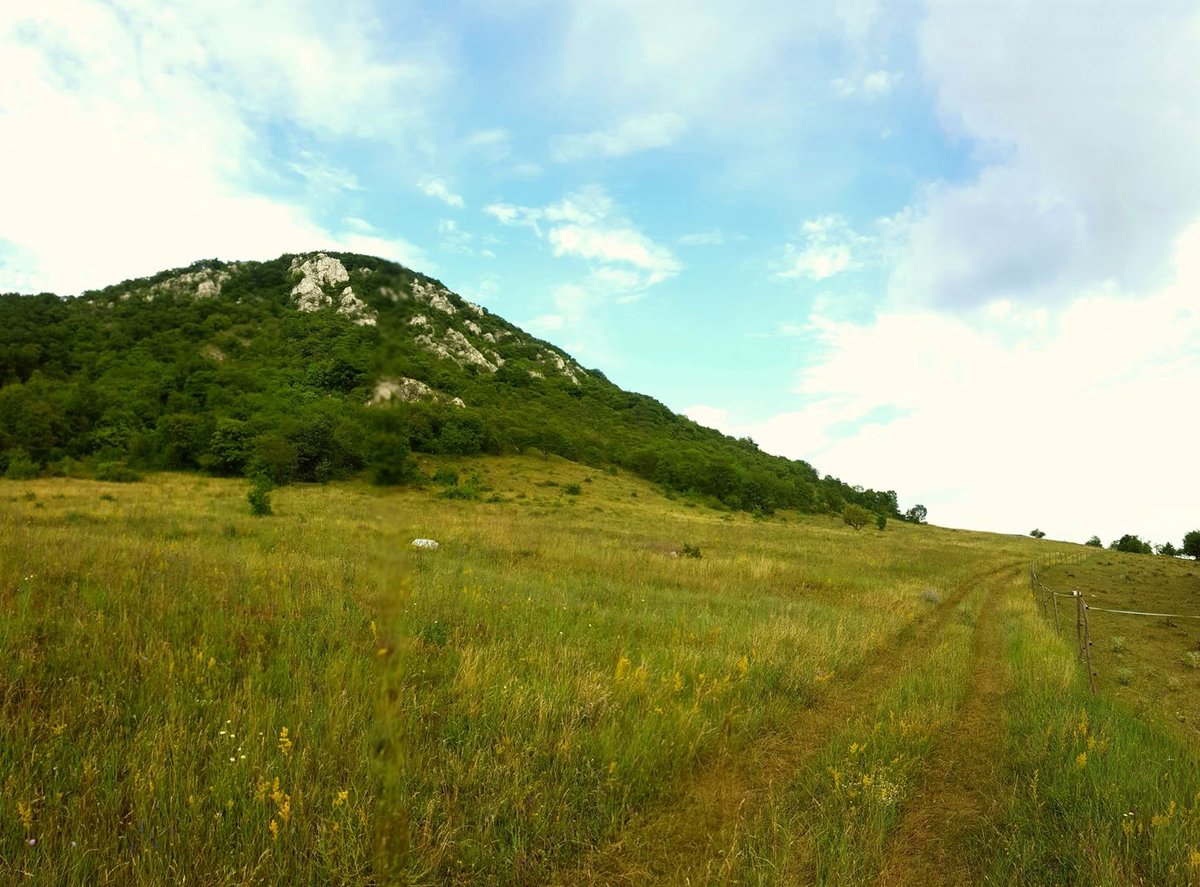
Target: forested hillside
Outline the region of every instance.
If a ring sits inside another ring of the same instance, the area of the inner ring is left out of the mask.
[[[378,258],[342,253],[316,253],[260,263],[206,261],[75,297],[0,295],[0,472],[14,478],[46,473],[120,478],[142,469],[186,469],[225,475],[264,475],[276,483],[323,481],[367,471],[380,484],[417,480],[409,453],[504,454],[534,449],[602,468],[619,466],[677,492],[692,492],[733,508],[769,512],[781,506],[816,512],[856,503],[882,515],[899,515],[895,493],[865,490],[819,474],[809,464],[764,454],[751,440],[730,438],[675,414],[650,397],[621,390],[597,370],[581,368],[570,356],[447,290],[437,281]]]

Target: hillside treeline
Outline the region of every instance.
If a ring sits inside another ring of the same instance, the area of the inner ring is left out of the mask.
[[[866,490],[820,474],[807,463],[763,454],[751,440],[727,437],[678,415],[650,397],[623,391],[592,369],[574,382],[562,376],[531,374],[548,346],[489,314],[482,322],[514,332],[501,348],[506,363],[495,374],[435,357],[415,344],[408,320],[415,310],[410,303],[365,296],[379,312],[378,326],[357,326],[328,309],[303,314],[291,305],[287,255],[274,262],[230,266],[199,262],[189,270],[218,267],[234,269],[217,298],[159,289],[150,300],[139,296],[177,271],[69,299],[51,295],[0,295],[0,472],[11,477],[50,473],[120,477],[139,470],[193,470],[222,475],[264,475],[276,483],[320,482],[367,472],[381,484],[415,481],[410,453],[471,455],[540,451],[602,468],[618,466],[679,493],[690,493],[734,509],[771,511],[784,507],[816,512],[858,504],[878,514],[900,516],[895,492]],[[423,381],[445,397],[440,401],[367,406],[378,379],[401,376]],[[411,284],[413,273],[377,259],[353,257],[396,288]]]

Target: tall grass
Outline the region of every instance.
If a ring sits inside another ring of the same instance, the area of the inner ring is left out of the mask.
[[[1090,694],[1073,650],[1037,616],[1028,597],[1010,600],[1007,615],[1007,653],[1013,689],[1008,705],[1007,753],[1014,790],[994,855],[993,881],[1003,884],[1060,884],[1064,883],[1190,885],[1200,882],[1200,756],[1194,746],[1118,701]]]
[[[381,492],[353,485],[284,488],[272,492],[273,517],[251,517],[244,483],[167,475],[124,485],[54,480],[0,484],[0,857],[0,879],[56,883],[538,883],[618,836],[637,813],[672,808],[688,783],[837,693],[870,662],[890,651],[954,589],[986,567],[1026,557],[1029,542],[896,524],[883,533],[852,531],[835,518],[784,515],[766,522],[665,501],[649,485],[554,460],[506,459],[445,466],[478,473],[482,501],[444,500],[431,491]],[[876,716],[855,724],[823,753],[814,781],[798,780],[790,798],[820,798],[814,818],[789,819],[814,849],[814,871],[827,882],[875,869],[881,837],[895,824],[879,787],[893,784],[899,798],[961,692],[968,623],[951,619],[934,657],[914,661],[881,696]],[[869,776],[877,809],[836,794]],[[771,871],[776,837],[748,872]],[[409,549],[416,536],[439,539],[436,553]],[[701,559],[670,556],[686,544],[702,551]]]
[[[758,884],[867,884],[878,875],[884,863],[888,838],[903,816],[905,803],[940,733],[950,724],[964,696],[972,657],[972,630],[982,602],[982,588],[965,597],[931,646],[910,662],[882,692],[875,706],[841,730],[792,781],[765,804],[763,811],[742,840],[744,848],[731,848],[731,856],[741,854],[735,878]]]

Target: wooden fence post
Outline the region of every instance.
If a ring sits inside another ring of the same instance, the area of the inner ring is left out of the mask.
[[[1061,637],[1061,627],[1059,619],[1059,610],[1057,602],[1057,594],[1053,594],[1053,601],[1056,631]]]
[[[1079,654],[1081,658],[1084,653],[1084,598],[1080,593],[1077,587],[1071,594],[1075,601],[1075,652]]]
[[[1090,649],[1090,637],[1087,614],[1087,605],[1083,603],[1083,633],[1086,656],[1086,663],[1088,671],[1089,685],[1092,693],[1095,694],[1095,674],[1092,668]],[[1082,595],[1080,599],[1082,602]]]

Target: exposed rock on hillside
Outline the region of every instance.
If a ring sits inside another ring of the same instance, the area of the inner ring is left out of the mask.
[[[359,325],[376,325],[377,313],[358,297],[349,284],[350,277],[345,267],[339,259],[322,253],[317,253],[307,258],[297,257],[293,260],[290,269],[291,273],[303,275],[290,292],[295,301],[298,310],[308,312],[335,306],[338,313]],[[347,284],[336,297],[326,290],[342,284]]]
[[[220,294],[223,283],[231,277],[231,270],[236,270],[237,266],[233,265],[228,269],[211,270],[205,269],[193,272],[185,272],[150,286],[150,293],[167,292],[177,292],[192,293],[198,298],[214,298]]]
[[[435,340],[432,333],[428,332],[417,336],[416,341],[421,347],[438,357],[452,360],[461,366],[474,365],[494,374],[504,362],[498,353],[491,351],[491,361],[461,333],[454,329],[448,329],[440,342]],[[418,317],[409,322],[415,325]]]
[[[412,282],[412,291],[414,298],[427,304],[432,308],[452,316],[456,314],[457,310],[450,300],[450,291],[432,283],[426,283],[418,279]]]
[[[459,397],[449,397],[437,391],[421,381],[404,377],[394,379],[382,379],[376,385],[368,406],[377,405],[393,401],[408,403],[423,401],[436,403],[447,402],[459,407],[465,407],[465,403]]]

